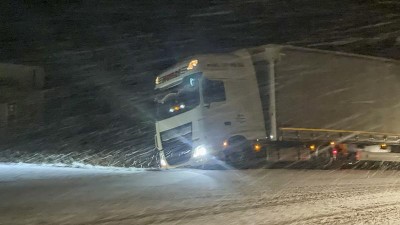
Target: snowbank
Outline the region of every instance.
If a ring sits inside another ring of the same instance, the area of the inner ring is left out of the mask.
[[[5,182],[21,180],[32,179],[42,179],[57,178],[76,177],[97,175],[104,174],[110,174],[115,173],[119,174],[124,173],[133,173],[142,172],[146,169],[134,168],[108,167],[100,166],[96,166],[78,163],[70,165],[60,163],[54,164],[39,164],[17,163],[0,163],[0,182]]]

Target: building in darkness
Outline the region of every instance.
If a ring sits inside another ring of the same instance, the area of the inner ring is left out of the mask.
[[[43,117],[45,74],[43,68],[35,66],[30,66],[10,64],[4,64],[0,63],[0,141],[7,141],[16,136],[16,134],[29,133],[30,129],[33,129],[42,123]]]

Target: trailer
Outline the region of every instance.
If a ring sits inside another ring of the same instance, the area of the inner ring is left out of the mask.
[[[254,161],[278,162],[283,161],[312,161],[324,167],[330,166],[334,161],[347,162],[391,160],[398,161],[396,154],[400,140],[400,63],[396,60],[345,53],[279,45],[266,45],[223,54],[198,55],[180,63],[156,77],[156,87],[157,115],[155,143],[160,152],[162,167],[173,167],[185,165],[203,164],[213,160],[220,160],[228,164],[246,163]],[[377,145],[378,149],[371,152]]]

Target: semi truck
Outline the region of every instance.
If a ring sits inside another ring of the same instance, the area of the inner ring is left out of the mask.
[[[253,162],[264,162],[268,163],[308,161],[325,168],[337,162],[353,163],[369,161],[400,161],[400,62],[395,60],[369,56],[283,45],[268,45],[241,49],[230,53],[208,54],[193,56],[173,66],[157,76],[155,81],[156,103],[156,123],[155,146],[159,153],[161,167],[165,168],[202,165],[214,162],[230,165],[241,165]]]

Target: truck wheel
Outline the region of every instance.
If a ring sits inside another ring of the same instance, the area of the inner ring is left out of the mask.
[[[371,164],[370,162],[366,161],[362,161],[361,160],[359,169],[366,170],[367,170],[371,167],[370,163]]]
[[[227,161],[226,161],[228,165],[229,165],[235,168],[242,169],[246,169],[248,168],[247,163],[248,165],[248,159],[247,159],[245,151],[240,151],[242,152],[236,152],[230,153],[230,154],[226,156]]]
[[[315,164],[317,169],[331,169],[332,166],[334,161],[331,155],[327,146],[319,146],[318,149],[318,154],[314,160],[315,160]]]
[[[249,151],[251,151],[251,147],[250,143],[245,137],[241,136],[234,136],[228,139],[229,147],[225,151],[225,155],[226,163],[231,166],[237,168],[242,168],[240,169],[246,168],[249,160]]]

